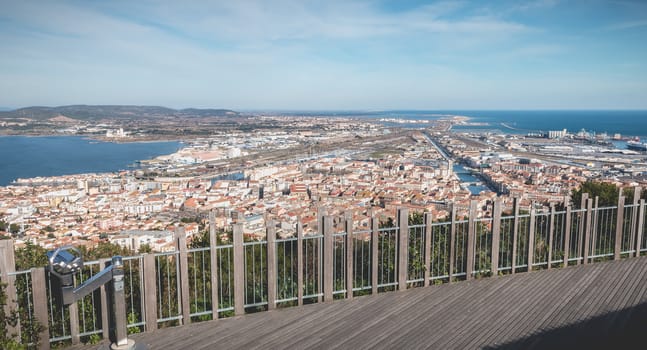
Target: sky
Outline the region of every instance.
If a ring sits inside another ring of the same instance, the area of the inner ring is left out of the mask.
[[[0,106],[14,108],[34,105],[107,104],[158,105],[176,108],[225,108],[247,110],[522,109],[647,109],[647,1],[571,1],[549,0],[508,1],[364,1],[360,0],[184,1],[127,0],[31,1],[0,0]]]

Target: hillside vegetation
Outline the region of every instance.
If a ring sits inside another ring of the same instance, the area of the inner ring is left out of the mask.
[[[22,108],[11,111],[0,112],[0,118],[5,119],[17,119],[46,120],[62,116],[78,120],[121,119],[121,120],[144,119],[161,119],[176,118],[199,117],[217,117],[238,116],[240,113],[226,109],[199,109],[193,108],[177,110],[165,107],[155,106],[108,105],[72,105],[68,106],[51,107],[35,106]]]

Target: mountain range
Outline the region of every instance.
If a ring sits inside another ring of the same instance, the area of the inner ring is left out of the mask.
[[[227,109],[199,109],[195,108],[179,109],[175,109],[158,106],[111,105],[69,105],[54,107],[36,106],[26,107],[8,111],[0,111],[0,118],[26,118],[34,120],[45,120],[61,116],[79,120],[120,119],[144,119],[167,118],[200,117],[234,117],[240,114],[235,111]]]

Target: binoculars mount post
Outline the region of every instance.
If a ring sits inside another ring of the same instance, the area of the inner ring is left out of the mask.
[[[145,344],[135,344],[134,340],[127,338],[127,323],[124,286],[124,273],[123,260],[121,256],[112,257],[110,265],[77,287],[74,284],[74,274],[83,267],[83,259],[79,250],[73,247],[63,247],[47,252],[49,262],[48,271],[57,278],[61,288],[54,288],[64,305],[72,304],[105,284],[111,284],[107,290],[110,296],[109,313],[112,318],[111,337],[111,350],[146,350]]]

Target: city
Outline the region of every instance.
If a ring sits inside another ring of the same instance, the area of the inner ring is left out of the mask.
[[[640,152],[615,149],[607,144],[583,143],[564,131],[552,138],[538,138],[534,135],[499,134],[452,130],[453,125],[466,125],[465,117],[445,116],[417,128],[388,127],[380,120],[332,117],[274,116],[258,116],[260,126],[244,133],[234,131],[214,132],[213,136],[184,140],[185,145],[175,153],[140,162],[142,167],[111,174],[82,174],[47,178],[17,179],[12,185],[0,188],[0,219],[5,223],[6,231],[0,234],[15,239],[18,248],[28,242],[49,249],[71,244],[92,248],[102,241],[121,245],[136,252],[141,245],[158,252],[174,250],[173,231],[178,224],[189,222],[185,227],[189,239],[204,230],[209,211],[217,211],[217,229],[230,233],[233,224],[243,222],[246,235],[263,238],[267,220],[275,221],[289,233],[299,220],[304,226],[305,232],[316,233],[316,217],[321,210],[335,216],[351,211],[357,227],[368,227],[371,213],[385,218],[394,216],[397,208],[406,207],[413,211],[430,212],[436,217],[446,216],[449,202],[466,209],[474,199],[482,209],[499,197],[510,207],[513,198],[519,198],[522,204],[540,208],[569,201],[569,195],[587,181],[608,182],[623,188],[645,185],[646,157]],[[113,138],[126,139],[124,127],[117,123],[107,133]],[[291,125],[295,132],[286,132],[279,125]],[[268,129],[263,123],[277,125]]]
[[[520,0],[440,0],[122,1],[3,1],[0,16],[0,297],[0,349],[24,350],[273,349],[604,349],[645,348],[644,331],[647,314],[647,2],[640,0],[606,1]]]

